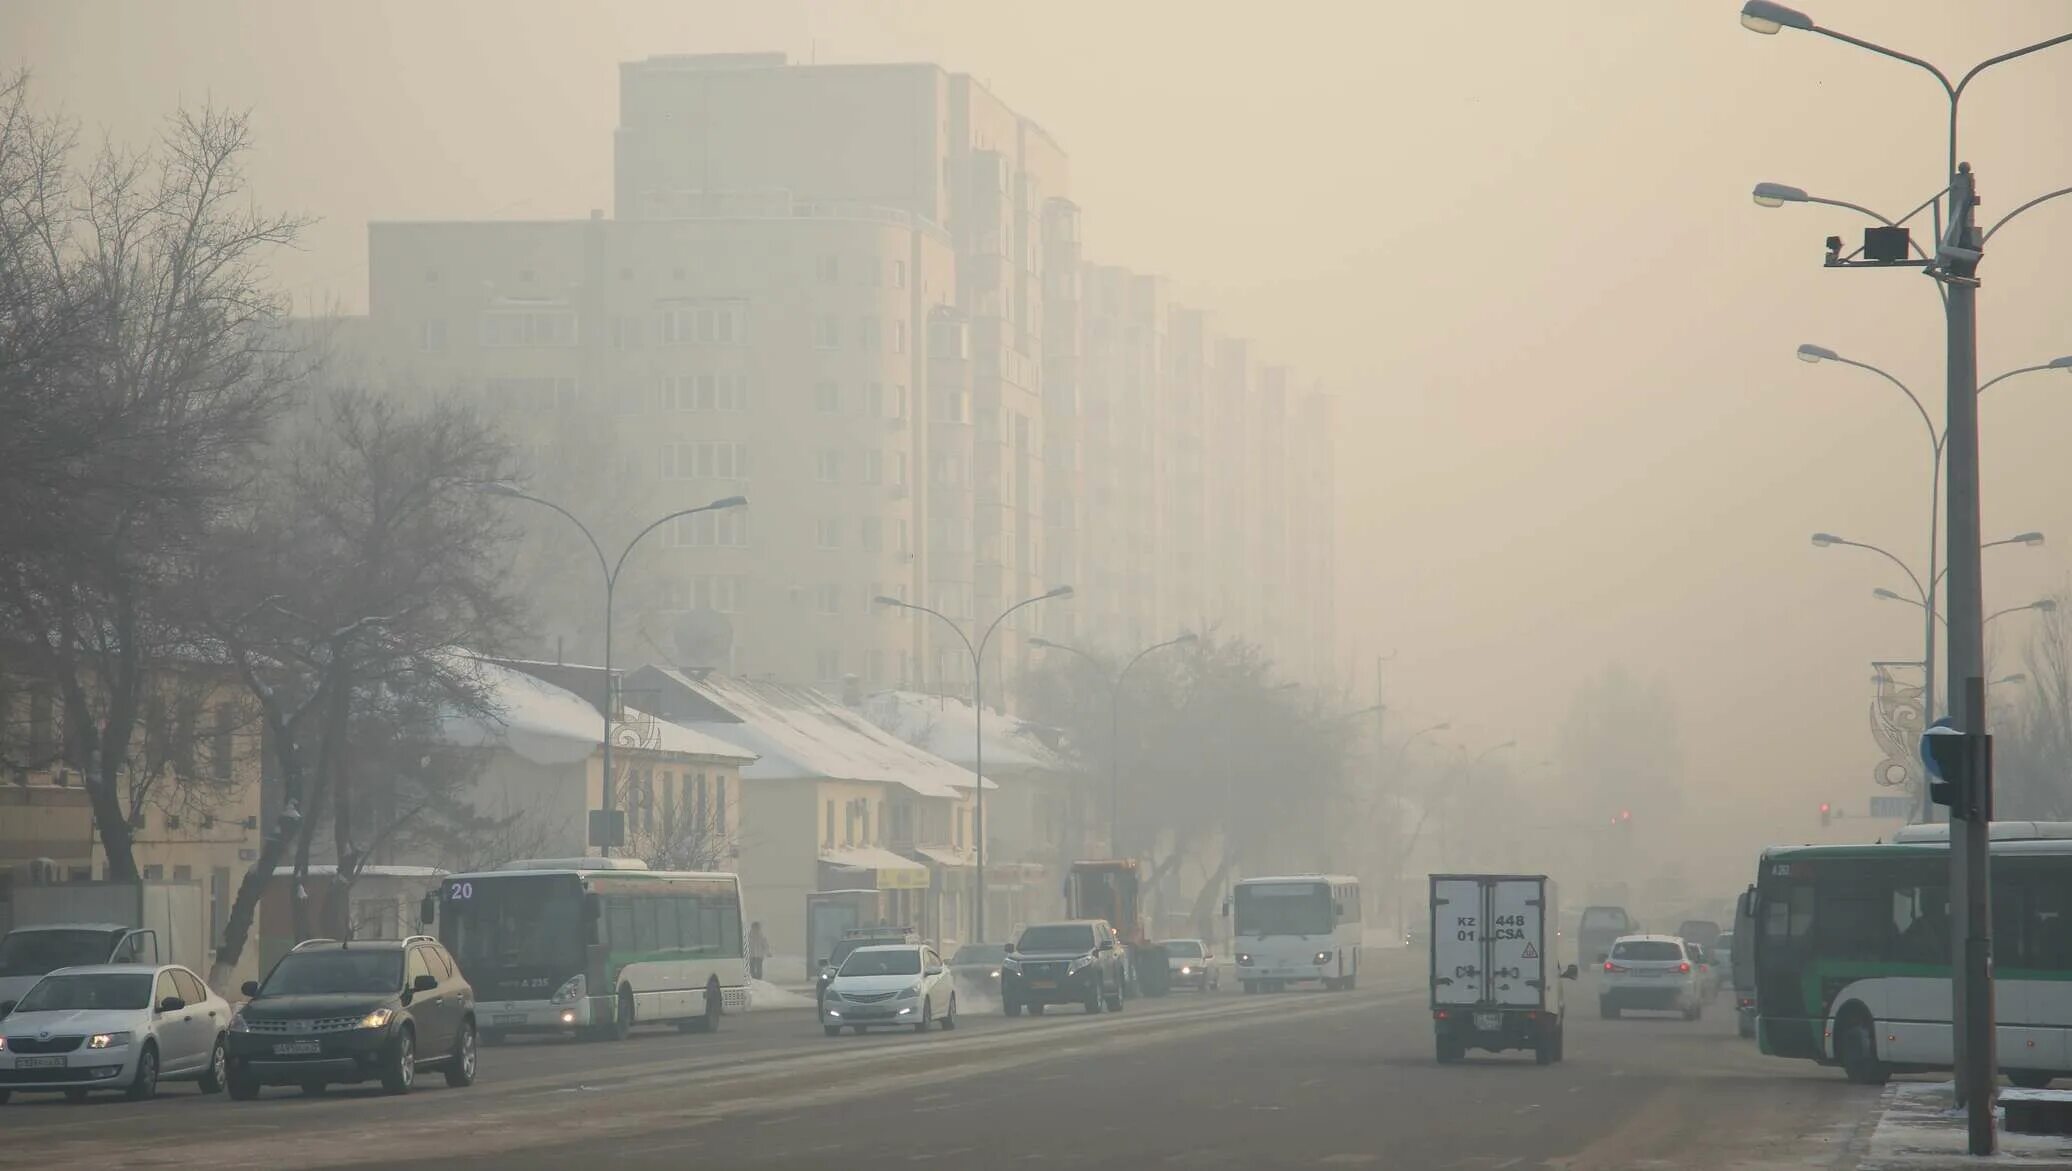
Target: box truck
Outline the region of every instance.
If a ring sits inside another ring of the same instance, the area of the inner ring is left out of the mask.
[[[1555,882],[1542,875],[1438,874],[1430,876],[1430,994],[1438,1061],[1457,1062],[1469,1048],[1494,1052],[1531,1049],[1540,1065],[1562,1058],[1565,997],[1563,981],[1577,978],[1574,964],[1563,965]]]

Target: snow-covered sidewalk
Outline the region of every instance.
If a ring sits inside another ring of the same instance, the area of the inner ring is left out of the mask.
[[[1990,1158],[1967,1156],[1966,1114],[1955,1108],[1952,1083],[1895,1083],[1887,1088],[1880,1106],[1880,1118],[1856,1171],[1934,1171],[1938,1169],[2013,1165],[2023,1168],[2072,1167],[2072,1136],[2011,1134],[2002,1130],[1999,1136],[2000,1155]]]
[[[785,1009],[809,1009],[815,1006],[813,996],[783,988],[767,981],[751,979],[748,983],[749,1011],[763,1011]]]

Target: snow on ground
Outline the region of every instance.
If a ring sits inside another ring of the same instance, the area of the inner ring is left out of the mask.
[[[1965,1113],[1954,1108],[1954,1086],[1947,1083],[1894,1083],[1885,1091],[1878,1123],[1859,1166],[1859,1171],[1930,1171],[1934,1169],[2014,1165],[2023,1168],[2072,1167],[2072,1136],[2010,1134],[2003,1130],[1999,1136],[2000,1154],[1997,1158],[1968,1157]]]
[[[787,990],[767,981],[751,979],[748,984],[749,1011],[763,1011],[781,1009],[810,1009],[815,1003],[811,997]]]

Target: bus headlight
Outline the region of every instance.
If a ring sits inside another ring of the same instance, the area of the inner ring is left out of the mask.
[[[1321,951],[1315,954],[1314,963],[1318,965],[1325,965],[1331,962],[1331,953]]]
[[[563,1004],[583,999],[586,995],[586,981],[584,975],[579,974],[566,981],[553,994],[552,1003]]]
[[[1240,966],[1251,966],[1253,962],[1253,957],[1247,953],[1239,953],[1236,959],[1236,963]]]

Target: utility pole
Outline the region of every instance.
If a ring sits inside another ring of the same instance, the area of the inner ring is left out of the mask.
[[[1397,823],[1400,817],[1401,806],[1396,789],[1387,775],[1385,746],[1386,712],[1384,685],[1384,666],[1387,656],[1377,656],[1375,662],[1375,720],[1376,724],[1374,744],[1376,773],[1375,790],[1377,797],[1389,797],[1386,821],[1388,828],[1388,852],[1392,858],[1400,839]],[[1400,900],[1390,893],[1391,902],[1398,908],[1398,921],[1395,926],[1400,935],[1405,926],[1400,921]],[[1400,864],[1393,868],[1400,872]]]

